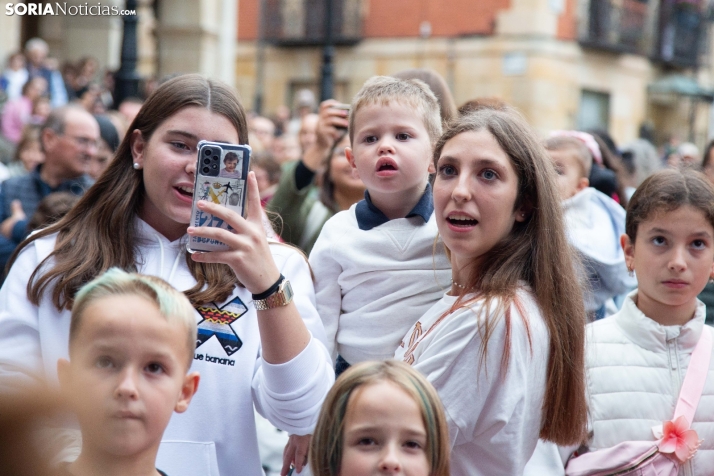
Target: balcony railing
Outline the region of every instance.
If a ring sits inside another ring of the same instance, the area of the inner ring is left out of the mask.
[[[647,54],[648,47],[645,33],[648,10],[648,0],[590,0],[588,12],[589,16],[585,37],[581,38],[581,43],[587,46],[603,49],[640,54]]]
[[[704,0],[589,0],[587,24],[581,31],[580,41],[584,46],[618,52],[638,54],[649,57],[656,61],[679,67],[696,67],[699,63],[700,48],[706,41],[708,26],[703,6]]]
[[[313,46],[322,45],[325,40],[325,0],[261,0],[263,4],[264,37],[266,41],[279,46]],[[362,39],[362,0],[332,0],[332,37],[334,45],[354,45]]]
[[[706,23],[701,0],[662,0],[660,5],[659,34],[655,59],[667,64],[684,67],[697,67],[699,60],[700,47],[706,36]]]

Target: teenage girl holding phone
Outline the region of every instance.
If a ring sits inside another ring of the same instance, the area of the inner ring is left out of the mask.
[[[248,198],[245,217],[208,201],[199,202],[199,208],[229,223],[233,230],[189,226],[199,140],[246,144],[248,136],[245,113],[233,90],[222,83],[194,74],[176,77],[160,86],[147,100],[132,123],[111,164],[94,185],[61,221],[30,236],[20,245],[0,294],[0,380],[3,386],[14,386],[39,376],[55,383],[57,360],[68,357],[69,310],[77,289],[111,267],[157,276],[184,292],[197,309],[198,341],[192,369],[201,373],[201,387],[188,411],[170,421],[158,454],[158,465],[173,476],[233,474],[262,475],[255,428],[253,406],[276,426],[295,434],[310,434],[316,421],[321,402],[335,379],[331,359],[324,344],[325,334],[314,304],[314,291],[307,261],[296,249],[266,240],[255,175],[247,176]],[[227,251],[187,254],[187,235],[219,240],[231,248]]]

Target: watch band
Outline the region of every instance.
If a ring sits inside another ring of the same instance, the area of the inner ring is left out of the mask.
[[[269,296],[276,292],[279,288],[280,284],[285,280],[285,278],[281,273],[278,280],[270,287],[265,291],[257,294],[252,294],[252,300],[261,300],[265,299]]]
[[[253,302],[256,310],[266,310],[284,306],[290,303],[293,298],[293,293],[291,285],[287,279],[283,279],[280,283],[278,289],[273,293],[263,299],[254,299]]]

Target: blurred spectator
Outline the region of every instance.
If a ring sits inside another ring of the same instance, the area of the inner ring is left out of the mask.
[[[27,68],[30,77],[41,76],[46,80],[48,84],[52,107],[59,107],[65,105],[68,100],[67,93],[64,82],[60,73],[57,69],[57,63],[55,59],[48,58],[49,48],[46,42],[39,38],[33,38],[28,40],[25,46],[25,54],[28,61]]]
[[[701,164],[701,171],[706,175],[710,182],[714,185],[714,139],[707,144],[704,152]]]
[[[277,188],[281,175],[281,165],[271,154],[264,152],[253,155],[250,169],[254,171],[260,192],[261,204],[264,207],[273,196]]]
[[[56,222],[65,216],[69,211],[79,200],[79,196],[69,192],[55,192],[50,194],[41,200],[37,209],[28,222],[28,232],[44,228]]]
[[[591,175],[591,186],[598,189],[618,202],[623,208],[627,208],[628,197],[625,191],[626,174],[621,162],[620,153],[612,137],[605,130],[592,130],[588,132],[593,136],[601,151],[603,168],[600,172],[601,177],[595,176],[596,181],[593,184],[593,178]],[[606,177],[603,173],[605,170],[614,173],[614,190],[609,193],[602,190],[611,185],[611,178],[608,177],[607,182],[601,179]],[[599,185],[602,189],[598,188]]]
[[[82,57],[77,64],[77,75],[74,82],[73,87],[77,92],[93,83],[95,81],[99,66],[97,59],[92,57]],[[77,93],[78,98],[82,96]]]
[[[483,98],[478,98],[468,101],[460,106],[458,110],[459,117],[460,116],[483,109],[488,109],[503,110],[508,106],[505,102],[499,98],[495,97],[481,97]]]
[[[76,99],[75,86],[76,79],[78,74],[77,66],[73,63],[69,62],[65,62],[61,68],[61,74],[66,87],[66,93],[69,101]]]
[[[316,112],[317,105],[317,101],[313,92],[309,89],[304,88],[297,91],[294,97],[293,106],[293,115],[288,125],[287,133],[292,134],[297,134],[301,126],[302,119],[307,115]]]
[[[157,77],[154,76],[147,78],[143,84],[143,97],[148,98],[156,89],[161,83]]]
[[[334,107],[338,102],[334,100],[326,100],[321,104],[317,132],[317,139],[305,152],[300,160],[285,164],[282,169],[282,175],[275,194],[267,206],[267,210],[280,214],[282,218],[281,236],[285,241],[293,244],[309,254],[325,222],[337,212],[345,210],[362,199],[364,195],[364,185],[346,159],[345,148],[349,146],[349,137],[346,133],[348,125],[347,111]],[[321,175],[322,181],[320,187],[316,185],[317,174]]]
[[[29,74],[25,66],[25,56],[20,52],[16,52],[9,57],[6,68],[0,80],[0,86],[5,92],[8,100],[14,100],[19,98],[22,94],[22,88],[29,78]]]
[[[296,118],[301,118],[308,114],[315,113],[317,105],[317,101],[313,92],[309,89],[302,89],[297,92],[294,103],[294,114]]]
[[[300,148],[303,153],[312,145],[315,143],[318,120],[319,120],[319,114],[311,113],[302,117],[298,133],[298,137]]]
[[[126,120],[127,125],[132,125],[131,124],[143,105],[143,101],[141,99],[134,97],[128,97],[123,100],[119,105],[117,109],[124,117]]]
[[[52,110],[49,98],[45,95],[41,95],[43,96],[38,97],[33,101],[32,112],[30,120],[30,124],[35,125],[43,125]]]
[[[1,163],[0,164],[0,183],[1,183],[11,177],[11,174],[9,168],[5,164]]]
[[[114,72],[108,70],[104,72],[101,88],[100,98],[104,106],[107,110],[114,107],[114,103],[113,94],[115,87],[115,83]]]
[[[714,283],[710,281],[698,296],[698,297],[706,306],[706,324],[714,325]],[[701,163],[701,170],[706,176],[710,182],[714,185],[714,140],[711,140],[707,145],[705,149]]]
[[[94,115],[100,129],[100,139],[97,153],[91,157],[89,165],[88,173],[92,179],[97,180],[107,167],[114,155],[118,147],[120,142],[118,133],[114,125],[108,116],[104,115]]]
[[[52,111],[41,132],[41,142],[45,155],[45,162],[29,174],[5,180],[0,189],[0,253],[0,269],[4,269],[5,264],[11,252],[27,234],[27,217],[33,215],[42,199],[51,193],[59,191],[67,191],[80,196],[94,181],[86,174],[91,156],[97,153],[97,146],[100,136],[97,121],[87,112],[76,106],[66,106]]]
[[[25,175],[34,170],[39,164],[43,163],[45,157],[40,144],[40,133],[41,127],[37,126],[28,126],[24,129],[22,137],[16,148],[14,159],[8,166],[11,177]]]
[[[101,92],[99,87],[96,83],[91,83],[76,91],[77,97],[77,102],[88,112],[93,114],[98,113],[104,113],[103,105],[99,112],[95,112],[97,103],[101,104],[100,94]]]
[[[454,99],[448,86],[442,76],[432,69],[424,68],[417,68],[400,71],[392,76],[402,79],[417,79],[426,83],[437,98],[440,106],[441,119],[443,124],[447,123],[457,116],[457,111]]]
[[[45,94],[47,90],[47,83],[44,78],[38,76],[30,79],[22,88],[22,96],[6,104],[2,114],[1,130],[4,137],[11,142],[15,144],[20,140],[25,125],[31,123],[33,104],[35,100]]]
[[[262,144],[262,149],[267,151],[271,150],[275,135],[275,125],[269,118],[261,116],[256,116],[249,120],[249,132]]]
[[[625,145],[622,149],[623,164],[630,173],[630,182],[628,185],[631,189],[625,193],[630,197],[632,192],[649,176],[658,170],[663,168],[656,149],[648,140],[641,138]]]
[[[300,144],[296,136],[289,134],[283,134],[282,136],[276,137],[273,141],[272,155],[274,160],[281,165],[287,162],[298,160],[302,154]]]
[[[677,149],[681,162],[681,166],[687,167],[698,166],[700,162],[700,153],[698,147],[694,144],[690,142],[686,142],[679,145]]]
[[[118,134],[120,144],[123,139],[127,131],[128,125],[126,118],[124,115],[115,110],[107,111],[105,115],[108,117],[114,126]]]
[[[279,137],[285,134],[290,134],[288,130],[289,126],[290,116],[290,109],[284,105],[280,105],[276,110],[274,117],[272,119],[274,123],[276,128],[275,135]]]

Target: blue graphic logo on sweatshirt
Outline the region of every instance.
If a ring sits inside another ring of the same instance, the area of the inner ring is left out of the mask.
[[[211,303],[212,307],[204,306],[198,307],[197,310],[204,319],[198,323],[198,332],[196,346],[198,348],[212,337],[215,336],[228,356],[232,355],[242,347],[242,342],[230,325],[247,312],[247,307],[237,295],[236,297],[222,306]]]

